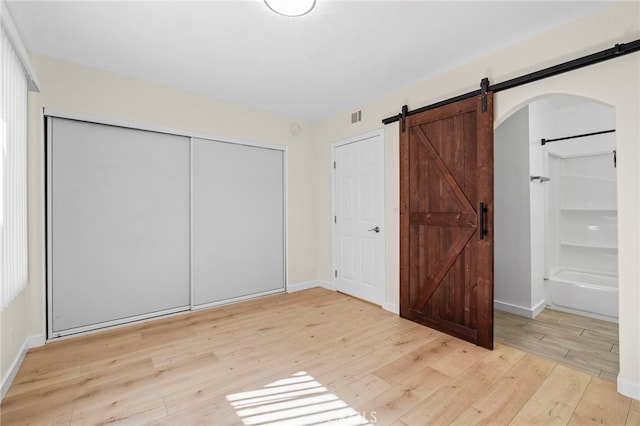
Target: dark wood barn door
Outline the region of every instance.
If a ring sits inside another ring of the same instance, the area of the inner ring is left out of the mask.
[[[405,130],[400,136],[400,316],[488,348],[493,348],[493,112],[492,95],[488,93],[486,112],[482,112],[480,97],[472,98],[407,117]]]

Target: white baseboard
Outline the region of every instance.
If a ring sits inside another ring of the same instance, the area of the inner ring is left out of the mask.
[[[290,293],[308,289],[312,288],[321,287],[327,289],[331,291],[335,291],[335,287],[333,283],[321,280],[311,281],[299,283],[291,284],[287,285],[287,292]],[[381,307],[385,310],[395,314],[399,316],[399,304],[392,302],[384,302]]]
[[[325,288],[332,291],[336,291],[335,290],[333,283],[328,282],[320,280],[312,281],[292,284],[287,284],[287,292],[290,293],[304,290],[312,288],[320,287]]]
[[[543,300],[533,307],[532,310],[533,318],[534,318],[545,309],[547,305],[546,300]]]
[[[640,401],[640,383],[635,383],[628,380],[619,376],[617,378],[617,391],[621,394]]]
[[[324,288],[332,291],[336,291],[334,284],[335,283],[319,280],[317,282],[319,287],[323,287]]]
[[[530,308],[496,300],[494,302],[494,309],[503,311],[522,316],[528,318],[535,318],[546,306],[546,301],[543,300],[536,305]]]
[[[383,309],[392,313],[399,315],[399,305],[398,303],[388,302],[384,302],[382,306]]]
[[[46,340],[44,335],[40,335],[38,336],[32,336],[26,339],[10,368],[6,376],[2,379],[2,383],[0,389],[0,402],[2,401],[12,383],[18,372],[28,350],[32,348],[44,345]]]

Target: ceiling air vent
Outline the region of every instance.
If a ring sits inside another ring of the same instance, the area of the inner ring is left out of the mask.
[[[351,123],[353,124],[361,121],[362,119],[362,111],[360,110],[357,111],[352,113],[351,116]]]

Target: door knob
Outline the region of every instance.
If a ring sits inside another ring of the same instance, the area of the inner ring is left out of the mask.
[[[379,226],[377,226],[368,230],[368,231],[372,232],[371,231],[378,233],[380,232],[380,230]]]

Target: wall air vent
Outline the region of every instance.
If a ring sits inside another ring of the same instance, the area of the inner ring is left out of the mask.
[[[351,123],[353,124],[361,121],[362,119],[362,111],[360,110],[357,111],[352,113],[351,116]]]

